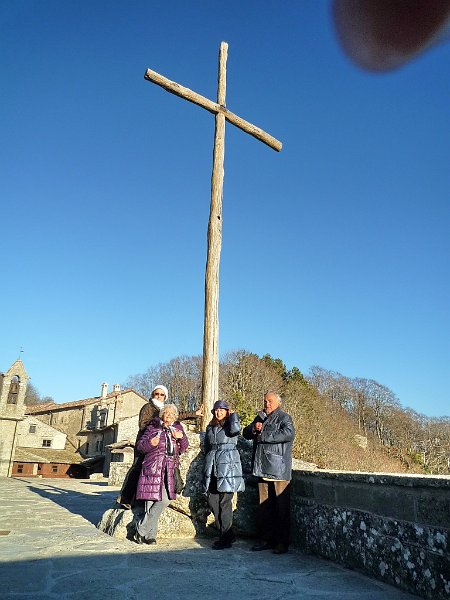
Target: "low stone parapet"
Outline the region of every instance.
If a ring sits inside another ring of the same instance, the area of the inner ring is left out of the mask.
[[[294,543],[306,552],[322,556],[365,573],[431,600],[450,599],[450,558],[449,554],[450,526],[450,477],[442,477],[315,471],[311,472],[297,471],[293,477],[292,511]]]

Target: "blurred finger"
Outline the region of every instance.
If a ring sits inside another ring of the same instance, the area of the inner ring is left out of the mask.
[[[385,71],[397,68],[429,47],[450,37],[450,0],[335,0],[333,6],[333,16],[339,40],[344,50],[353,61],[365,69],[376,71]]]

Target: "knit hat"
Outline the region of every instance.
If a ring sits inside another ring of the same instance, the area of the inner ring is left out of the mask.
[[[158,384],[152,389],[149,401],[155,406],[159,409],[163,408],[164,404],[168,399],[168,391],[167,387],[161,384]],[[165,396],[165,397],[164,401],[154,398],[152,398],[153,394],[153,393],[158,389],[164,392]]]
[[[229,406],[227,402],[223,400],[219,400],[215,402],[213,407],[212,412],[214,415],[214,411],[218,409],[224,409],[228,411],[230,410]]]

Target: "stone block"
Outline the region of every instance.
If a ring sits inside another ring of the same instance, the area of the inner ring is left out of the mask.
[[[305,551],[333,560],[349,567],[363,571],[387,583],[397,586],[431,600],[442,600],[450,597],[450,575],[449,530],[441,527],[423,526],[411,521],[391,518],[383,514],[392,511],[388,504],[396,497],[398,502],[403,501],[403,495],[413,497],[414,490],[402,488],[402,494],[390,483],[378,489],[373,502],[380,514],[347,507],[330,506],[318,504],[313,499],[293,498],[294,542]],[[356,487],[352,486],[352,498],[356,497]],[[353,482],[344,481],[342,490]],[[367,496],[363,501],[367,503]]]
[[[143,511],[142,505],[130,510],[125,510],[121,508],[113,508],[106,510],[97,526],[97,528],[111,536],[118,539],[126,539],[135,532],[136,522],[142,517]],[[163,512],[159,520],[158,527],[158,538],[164,539],[171,538],[177,538],[181,539],[190,538],[194,538],[196,534],[196,530],[192,521],[188,516],[176,510],[169,505]]]
[[[450,492],[439,493],[436,489],[434,492],[429,492],[418,497],[416,501],[416,514],[415,521],[419,524],[429,525],[450,528]]]

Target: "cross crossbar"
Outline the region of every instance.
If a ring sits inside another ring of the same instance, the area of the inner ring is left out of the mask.
[[[278,140],[263,130],[238,116],[230,111],[224,106],[222,106],[195,92],[190,89],[179,84],[148,68],[143,78],[158,85],[167,91],[202,107],[214,114],[223,114],[226,120],[237,127],[261,141],[273,149],[279,152],[282,148],[282,143]]]

